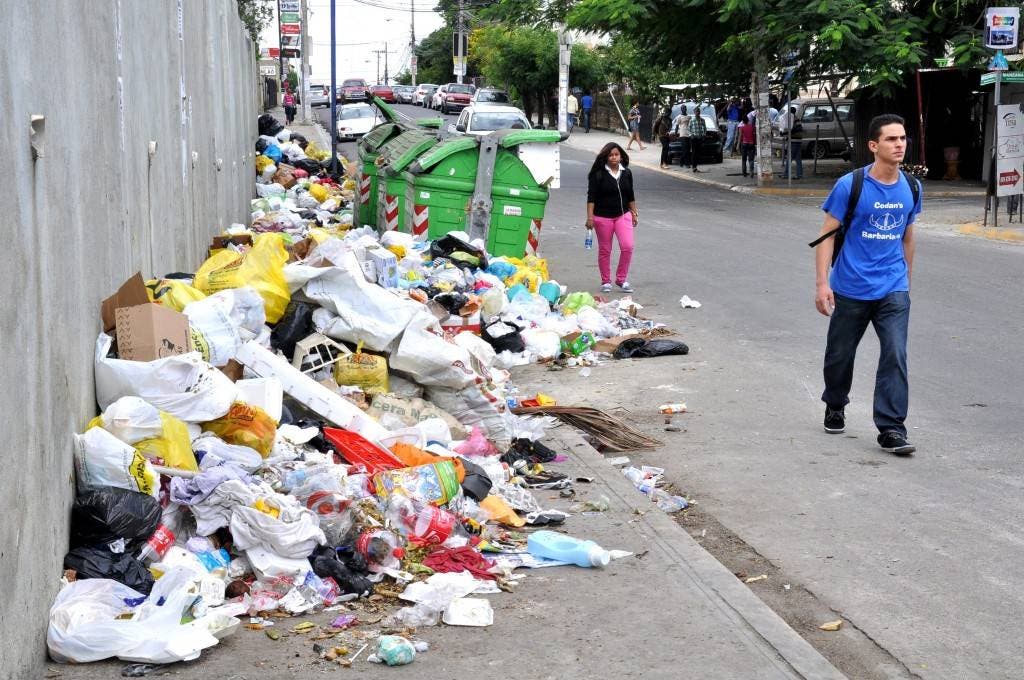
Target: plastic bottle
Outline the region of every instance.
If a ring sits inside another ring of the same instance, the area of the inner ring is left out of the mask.
[[[356,542],[356,550],[365,557],[370,571],[374,573],[379,573],[387,569],[401,569],[400,559],[405,555],[401,539],[392,532],[384,529],[375,529],[362,532]]]
[[[588,332],[583,332],[570,343],[565,343],[563,347],[564,352],[573,356],[579,356],[594,346],[596,341],[592,333]]]
[[[470,537],[457,516],[451,512],[419,500],[401,496],[394,496],[389,500],[387,515],[392,524],[409,539],[410,543],[417,545],[443,545],[447,547],[458,547],[468,544]]]
[[[592,541],[586,541],[547,530],[541,530],[530,535],[528,539],[528,550],[532,555],[566,562],[570,562],[582,567],[606,567],[610,562],[611,554]]]
[[[593,230],[589,228],[586,230],[586,234],[584,244],[585,249],[589,250],[593,248]]]
[[[142,548],[137,557],[144,564],[148,565],[154,562],[160,561],[175,542],[175,534],[169,529],[161,523],[150,537]]]
[[[672,403],[670,404],[663,404],[658,407],[661,414],[673,414],[686,412],[687,408],[685,403]]]

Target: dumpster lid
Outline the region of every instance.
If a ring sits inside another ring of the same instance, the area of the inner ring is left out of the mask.
[[[455,139],[451,139],[437,146],[419,158],[415,167],[411,168],[411,172],[420,172],[431,168],[450,156],[463,151],[477,148],[478,144],[477,138],[470,136],[464,136]]]
[[[375,152],[394,135],[401,131],[401,126],[396,123],[390,122],[380,124],[364,135],[359,145],[366,151]]]
[[[387,171],[394,173],[402,171],[422,154],[436,144],[437,140],[433,137],[414,130],[410,130],[389,141],[381,150],[381,158]]]
[[[541,130],[510,129],[493,132],[491,135],[498,138],[500,146],[507,149],[525,143],[546,143],[559,142],[562,138],[562,133],[556,130]]]
[[[439,129],[444,122],[442,118],[424,118],[420,119],[416,119],[416,123],[419,127],[433,129]]]
[[[385,120],[392,123],[396,123],[400,121],[400,117],[397,112],[380,98],[375,96],[372,101],[376,105],[382,116]]]

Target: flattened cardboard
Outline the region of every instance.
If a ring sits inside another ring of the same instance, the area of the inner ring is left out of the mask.
[[[110,334],[115,328],[116,322],[115,313],[118,308],[135,306],[150,302],[145,283],[140,273],[138,272],[123,283],[116,293],[103,301],[101,307],[101,316],[104,332]]]
[[[149,361],[186,353],[190,350],[190,331],[188,319],[184,314],[158,304],[148,302],[144,304],[118,308],[115,312],[115,325],[119,358],[136,361]]]

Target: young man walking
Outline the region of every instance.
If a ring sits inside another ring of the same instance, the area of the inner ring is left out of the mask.
[[[904,120],[893,113],[877,116],[870,122],[868,147],[874,156],[874,163],[839,178],[823,205],[826,216],[819,237],[815,242],[816,288],[815,303],[819,313],[830,317],[823,371],[825,387],[822,398],[826,405],[823,429],[832,434],[845,431],[845,408],[851,388],[857,347],[869,323],[873,326],[881,348],[874,389],[873,420],[879,432],[877,441],[884,450],[897,454],[912,454],[916,448],[908,442],[904,422],[908,411],[907,341],[910,305],[909,291],[915,250],[913,224],[921,208],[920,183],[899,169],[907,147]],[[832,261],[836,247],[839,255]]]
[[[591,113],[593,106],[593,97],[588,90],[582,97],[581,104],[583,119],[583,124],[586,133],[589,133],[591,128]]]

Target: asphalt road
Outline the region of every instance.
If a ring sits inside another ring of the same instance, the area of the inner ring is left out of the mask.
[[[919,452],[911,458],[896,458],[878,449],[870,413],[877,342],[870,330],[862,343],[845,435],[831,436],[822,432],[821,364],[827,320],[813,309],[814,269],[808,243],[820,226],[822,212],[807,202],[737,194],[638,169],[634,171],[640,216],[630,280],[646,314],[677,329],[692,350],[686,360],[636,360],[604,366],[582,381],[593,405],[630,407],[637,425],[659,433],[658,403],[686,400],[691,412],[681,420],[686,430],[644,461],[662,466],[701,507],[758,552],[783,569],[915,675],[927,678],[1019,678],[1021,665],[1016,625],[1024,600],[1016,575],[1024,558],[1021,452],[1024,444],[1024,373],[1019,335],[1024,303],[1019,293],[1024,248],[955,235],[946,230],[921,228],[913,281],[910,341],[911,412],[907,425]],[[551,193],[540,246],[558,280],[575,290],[597,291],[596,251],[583,250],[585,175],[592,157],[563,147],[561,188]],[[701,310],[682,309],[677,301],[684,293],[703,303]],[[415,107],[399,106],[411,118],[435,114]]]

